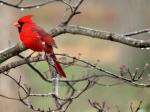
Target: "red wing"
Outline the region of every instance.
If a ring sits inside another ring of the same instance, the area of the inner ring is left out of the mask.
[[[33,27],[33,31],[37,32],[40,39],[48,45],[51,46],[58,48],[57,47],[53,38],[53,37],[46,32],[45,31],[45,30],[38,26],[37,27],[34,23]]]

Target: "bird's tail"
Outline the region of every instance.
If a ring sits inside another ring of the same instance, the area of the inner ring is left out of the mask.
[[[66,75],[60,64],[57,60],[56,56],[55,55],[51,55],[52,60],[53,58],[55,68],[58,74],[62,77],[66,77]]]

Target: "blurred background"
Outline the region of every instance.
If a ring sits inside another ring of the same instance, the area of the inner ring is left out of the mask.
[[[150,26],[150,0],[85,0],[80,9],[82,13],[73,18],[70,24],[79,25],[95,29],[101,30],[105,30],[111,32],[115,32],[121,34],[142,29],[149,28]],[[60,53],[67,53],[73,56],[77,56],[80,52],[82,54],[81,58],[88,61],[95,63],[97,59],[101,60],[99,66],[104,68],[115,73],[119,73],[119,67],[123,64],[130,68],[132,72],[137,68],[143,68],[144,65],[150,61],[149,59],[150,51],[148,50],[143,50],[131,47],[117,43],[104,40],[95,39],[81,35],[77,35],[65,34],[66,35],[61,35],[56,38],[55,39],[59,49],[56,49],[55,52]],[[140,112],[150,112],[150,88],[139,88],[126,84],[122,84],[111,87],[101,86],[95,86],[87,91],[77,100],[70,106],[68,112],[82,112],[94,112],[95,110],[88,104],[87,100],[90,99],[100,101],[98,102],[105,101],[110,107],[112,112],[116,112],[116,107],[117,105],[122,112],[129,112],[130,110],[129,106],[131,102],[137,102],[142,100],[143,102]],[[4,5],[0,5],[0,46],[0,50],[2,50],[20,42],[18,35],[17,29],[13,25],[16,20],[21,16],[26,14],[30,14],[34,15],[33,18],[37,23],[47,31],[54,27],[58,25],[62,19],[65,9],[64,5],[58,2],[46,5],[39,8],[21,10],[10,7]],[[44,83],[40,78],[33,74],[35,73],[27,66],[23,66],[11,71],[11,74],[17,77],[22,74],[24,82],[30,85],[35,92],[46,92],[50,89],[48,84]],[[0,112],[31,112],[27,108],[18,102],[0,98]],[[0,74],[0,93],[10,96],[16,96],[17,92],[17,88],[14,83],[5,77]],[[80,76],[85,70],[76,67],[66,68],[65,70],[69,78],[73,75],[78,75],[74,77]],[[49,99],[44,99],[44,101],[40,99],[33,100],[34,104],[42,108],[45,108],[49,106]],[[104,78],[99,81],[105,84],[110,84],[117,81],[113,79]],[[149,39],[150,34],[147,33],[132,37],[138,39]],[[38,0],[29,0],[22,4],[25,5],[33,5],[42,1]],[[39,69],[44,70],[46,65],[42,64],[39,64]],[[16,4],[18,0],[4,0]],[[145,76],[149,75],[150,69],[148,68],[145,73]],[[9,62],[16,59],[16,57],[7,61]],[[42,0],[43,2],[47,0]]]

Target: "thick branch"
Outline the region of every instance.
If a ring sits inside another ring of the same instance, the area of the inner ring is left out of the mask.
[[[1,63],[12,57],[25,50],[27,49],[22,45],[16,44],[18,45],[15,45],[13,46],[0,51],[0,63]]]
[[[120,35],[119,34],[105,31],[97,30],[92,29],[80,26],[65,26],[61,27],[57,27],[51,30],[50,31],[49,33],[53,36],[55,37],[56,36],[67,33],[74,34],[83,35],[88,36],[94,38],[106,40],[117,42],[122,44],[126,44],[126,45],[138,48],[143,48],[150,47],[150,40],[146,40],[148,41],[134,39],[126,36]],[[27,50],[21,45],[16,45],[12,47],[4,50],[0,52],[0,63],[1,63],[10,58],[25,50]]]
[[[147,41],[134,39],[129,37],[125,36],[115,33],[104,31],[96,30],[80,26],[64,26],[66,27],[61,27],[62,29],[63,31],[64,29],[63,33],[67,33],[76,34],[83,35],[95,38],[107,40],[117,42],[122,44],[126,44],[126,45],[139,48],[143,48],[150,47],[150,42],[148,39]]]

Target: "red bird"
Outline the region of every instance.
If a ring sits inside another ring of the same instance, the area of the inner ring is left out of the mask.
[[[57,47],[53,38],[50,34],[46,33],[42,28],[36,25],[37,24],[32,21],[32,15],[26,15],[18,19],[18,21],[15,25],[18,29],[20,38],[22,42],[25,46],[25,47],[33,50],[34,51],[41,52],[43,51],[47,53],[54,53],[53,48],[54,47],[58,48]],[[61,66],[57,60],[56,56],[55,55],[51,55],[52,60],[53,58],[54,64],[54,65],[58,74],[62,77],[66,77],[65,73]]]

